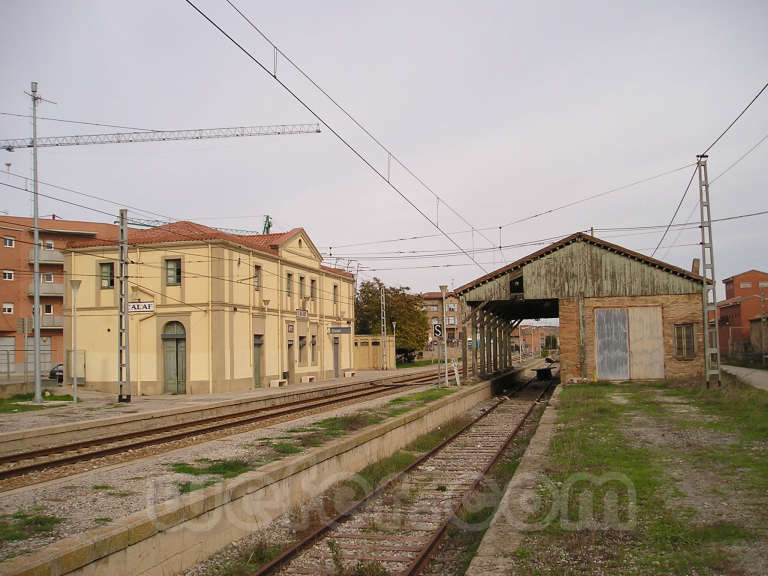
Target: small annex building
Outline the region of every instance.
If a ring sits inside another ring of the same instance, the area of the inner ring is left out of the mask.
[[[129,319],[131,390],[133,395],[221,393],[339,377],[354,367],[354,275],[322,265],[322,257],[302,227],[281,234],[235,235],[191,222],[175,222],[162,226],[128,232]],[[77,337],[79,377],[89,389],[118,392],[118,241],[94,238],[70,242],[64,260],[64,276],[82,281],[77,295]],[[72,377],[73,292],[69,287],[64,292],[65,315],[64,342],[68,352],[64,375],[70,382]]]
[[[705,367],[702,304],[703,278],[696,274],[583,233],[576,233],[455,290],[468,310],[471,331],[479,345],[472,350],[474,368],[481,376],[509,368],[515,358],[511,353],[511,331],[526,319],[559,318],[561,379],[583,378],[590,380],[650,380],[670,378],[694,379],[704,377]]]

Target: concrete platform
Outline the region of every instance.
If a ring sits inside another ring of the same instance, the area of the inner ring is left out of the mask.
[[[113,418],[150,412],[166,412],[170,410],[202,409],[209,405],[213,406],[228,403],[248,402],[258,399],[279,397],[307,391],[342,386],[423,372],[428,373],[435,370],[429,366],[391,371],[358,371],[355,377],[333,379],[308,383],[299,383],[278,388],[261,388],[243,392],[196,395],[169,395],[133,396],[131,403],[117,403],[117,392],[112,394],[90,390],[86,387],[78,386],[78,403],[75,407],[71,402],[64,406],[53,402],[49,404],[50,408],[45,410],[4,414],[0,422],[0,435],[8,433],[73,423]],[[71,385],[44,387],[56,395],[74,393]]]
[[[768,391],[768,370],[764,370],[727,365],[722,365],[722,370],[735,376],[747,383],[757,388]]]

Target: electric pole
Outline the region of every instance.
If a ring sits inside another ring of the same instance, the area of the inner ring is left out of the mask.
[[[40,287],[39,220],[38,197],[38,166],[37,143],[37,129],[38,83],[33,81],[31,85],[31,93],[33,113],[33,137],[32,141],[33,163],[33,217],[34,234],[33,296],[33,302],[34,378],[35,383],[34,400],[37,404],[42,402],[42,393],[40,361]],[[25,351],[25,363],[26,361],[26,349]]]
[[[129,316],[128,289],[128,247],[127,236],[128,230],[126,209],[120,209],[119,248],[119,261],[118,265],[119,281],[118,330],[118,379],[119,387],[118,402],[131,402],[130,379]]]
[[[720,368],[720,359],[717,300],[716,295],[715,272],[711,218],[711,213],[707,161],[708,156],[700,154],[697,158],[697,168],[699,180],[702,263],[702,273],[703,279],[702,294],[703,323],[705,362],[705,376],[707,389],[710,385],[710,378],[715,376],[719,387],[721,385]],[[709,321],[709,311],[713,313],[713,322],[711,327]]]
[[[445,374],[445,385],[448,386],[448,365],[447,342],[446,310],[446,304],[445,300],[447,289],[447,285],[441,285],[440,289],[442,296],[443,326],[443,330],[442,335],[444,352]]]
[[[382,348],[382,370],[388,370],[387,355],[386,328],[385,292],[385,288],[383,283],[380,288],[380,298],[381,320]]]
[[[766,313],[766,299],[763,286],[760,287],[761,310],[760,333],[762,364],[765,365],[768,358],[766,351],[766,324],[767,320]]]

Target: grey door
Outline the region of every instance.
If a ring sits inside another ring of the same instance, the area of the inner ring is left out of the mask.
[[[628,321],[626,309],[618,308],[614,309],[595,309],[596,340],[596,356],[597,378],[603,380],[624,380],[629,379]]]
[[[263,335],[254,335],[253,365],[254,373],[254,387],[258,388],[262,386],[261,366],[262,362],[262,357]]]
[[[169,322],[165,327],[162,333],[164,365],[164,389],[165,393],[174,394],[185,394],[186,372],[186,336],[184,328],[182,324],[178,322]]]
[[[334,376],[338,379],[340,375],[339,366],[339,337],[333,337],[333,356]]]

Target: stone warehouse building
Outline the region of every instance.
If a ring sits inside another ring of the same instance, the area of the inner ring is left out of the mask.
[[[137,311],[130,314],[131,394],[194,394],[236,391],[339,376],[353,367],[354,277],[349,273],[323,266],[320,254],[304,230],[299,227],[286,233],[247,236],[233,235],[191,222],[176,222],[164,226],[129,232],[129,300]],[[70,243],[64,262],[65,274],[81,280],[77,304],[77,348],[85,353],[84,367],[86,387],[117,393],[118,381],[117,344],[118,312],[118,246],[115,240],[90,239]],[[65,315],[72,315],[72,290],[64,290]],[[72,326],[66,321],[64,331],[65,347],[72,350]],[[72,376],[67,362],[67,377]]]
[[[511,352],[512,330],[525,319],[558,318],[561,356],[561,375],[563,379],[584,378],[591,380],[648,380],[670,378],[703,378],[705,370],[703,346],[702,301],[703,279],[698,275],[588,235],[577,233],[463,286],[456,291],[469,310],[471,332],[480,344],[473,350],[475,368],[481,375],[508,368],[515,358]]]

